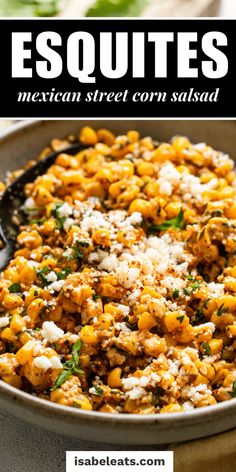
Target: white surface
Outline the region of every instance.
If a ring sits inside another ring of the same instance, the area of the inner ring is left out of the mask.
[[[231,18],[235,18],[236,16],[236,0],[222,0],[222,4],[220,8],[219,16],[227,17]]]

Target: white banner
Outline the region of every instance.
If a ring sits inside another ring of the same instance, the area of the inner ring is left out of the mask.
[[[138,467],[138,472],[173,472],[173,451],[66,451],[66,472],[136,472]]]

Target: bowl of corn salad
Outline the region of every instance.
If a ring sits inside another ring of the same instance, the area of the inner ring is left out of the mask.
[[[74,130],[66,135],[61,124],[60,139],[51,134],[61,122],[38,122],[17,126],[15,131],[8,133],[2,141],[22,139],[31,145],[31,157],[26,166],[54,151],[59,153],[53,165],[33,182],[25,185],[21,220],[14,214],[17,231],[17,248],[9,265],[0,274],[0,404],[14,410],[17,415],[58,430],[63,423],[65,432],[87,438],[114,441],[114,435],[119,435],[117,442],[145,443],[179,440],[211,434],[235,426],[236,368],[235,358],[236,340],[236,176],[233,160],[225,153],[203,142],[197,144],[189,138],[179,134],[165,141],[161,140],[161,122],[149,122],[153,132],[148,135],[124,122],[122,133],[115,132],[113,125],[67,122]],[[0,185],[1,192],[25,169],[10,171]],[[65,149],[79,141],[84,148],[75,155],[66,154]],[[12,152],[22,155],[18,145],[8,150],[9,160]],[[34,135],[38,135],[39,154],[33,147]],[[37,126],[41,130],[46,146],[41,144]],[[4,171],[8,170],[7,157],[2,163]],[[175,122],[168,123],[174,131]]]

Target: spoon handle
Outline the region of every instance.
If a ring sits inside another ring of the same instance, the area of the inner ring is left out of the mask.
[[[0,270],[3,270],[10,261],[12,257],[12,255],[15,249],[15,245],[14,241],[10,240],[8,240],[3,249],[0,250]]]

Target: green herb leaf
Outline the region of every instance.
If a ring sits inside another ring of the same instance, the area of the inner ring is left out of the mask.
[[[50,271],[49,267],[47,266],[46,266],[41,269],[37,270],[37,274],[39,277],[41,281],[41,284],[43,287],[49,284],[48,280],[47,280],[46,276]]]
[[[178,289],[174,289],[172,292],[172,297],[175,299],[179,298],[179,290]]]
[[[198,234],[198,240],[201,240],[202,239],[204,235],[206,230],[206,226],[204,226]]]
[[[202,342],[202,346],[205,351],[206,355],[209,356],[211,355],[211,351],[210,346],[208,342],[204,342],[203,344]]]
[[[81,262],[83,259],[84,255],[80,247],[85,247],[85,248],[89,247],[89,243],[86,241],[77,241],[75,246],[72,248],[73,250],[74,255],[73,258],[78,260],[79,264],[81,264]]]
[[[194,281],[194,283],[190,285],[190,286],[192,290],[193,291],[194,291],[200,287],[200,285],[198,281]]]
[[[71,360],[65,362],[63,368],[63,370],[59,375],[54,385],[51,389],[52,391],[59,387],[74,373],[84,374],[83,373],[83,372],[79,367],[79,355],[81,348],[82,344],[80,340],[79,340],[73,345],[72,350],[72,356]]]
[[[104,393],[103,389],[99,386],[97,385],[92,387],[94,388],[94,389],[96,393],[93,393],[93,395],[100,396],[102,396]]]
[[[88,248],[89,247],[89,243],[86,241],[77,241],[77,243],[76,244],[82,247],[84,247]]]
[[[202,308],[208,308],[208,303],[210,300],[210,298],[206,298],[208,299],[205,299],[202,306],[204,307]]]
[[[12,293],[17,293],[21,292],[21,287],[19,283],[15,283],[11,284],[8,288],[9,292]]]
[[[233,384],[232,392],[230,392],[230,395],[234,398],[236,398],[236,381],[234,381]]]
[[[188,274],[184,276],[186,277],[185,278],[189,280],[189,281],[193,281],[194,279],[192,275]]]
[[[186,288],[183,288],[183,292],[186,296],[190,295],[190,291]]]
[[[31,222],[29,223],[34,224],[38,224],[38,225],[42,224],[47,220],[45,219],[47,218],[43,217],[39,219],[35,219],[31,220]]]
[[[214,217],[218,217],[222,216],[223,212],[222,210],[215,210],[211,212],[211,217],[213,218]]]
[[[86,14],[87,17],[117,17],[115,16],[122,17],[132,17],[139,16],[142,11],[148,2],[148,0],[128,0],[130,1],[124,0],[96,0],[94,4],[89,8]]]
[[[100,296],[94,293],[93,295],[92,293],[92,298],[94,302],[95,300],[95,303],[98,299],[102,298]]]
[[[66,268],[57,273],[57,280],[63,280],[71,273],[71,269],[70,268]]]
[[[72,373],[72,371],[67,369],[64,369],[59,375],[57,378],[55,383],[51,390],[53,391],[54,390],[57,388],[58,388],[69,378]]]
[[[183,321],[185,317],[184,315],[181,315],[179,316],[175,319],[180,320],[178,321],[182,324]]]
[[[224,308],[224,302],[218,309],[216,315],[217,313],[217,317],[219,317],[223,315],[224,313],[228,312],[228,308]]]
[[[148,232],[149,234],[157,232],[164,231],[172,227],[172,228],[179,229],[183,229],[185,224],[184,221],[184,213],[182,207],[179,213],[176,217],[166,221],[163,223],[159,225],[153,224],[155,225],[151,225],[148,229]]]
[[[59,210],[64,204],[64,202],[60,202],[56,203],[54,208],[52,209],[51,214],[56,219],[57,227],[61,232],[63,230],[63,226],[66,219],[66,217],[64,216],[60,216]]]
[[[78,368],[79,360],[79,355],[82,345],[82,344],[81,340],[79,340],[73,345],[72,350],[72,360],[76,368],[77,366]]]
[[[206,322],[206,318],[205,316],[202,308],[199,308],[196,313],[195,317],[197,322],[202,323]]]

